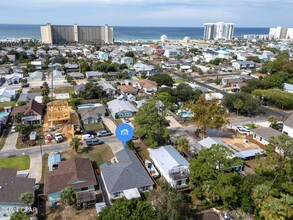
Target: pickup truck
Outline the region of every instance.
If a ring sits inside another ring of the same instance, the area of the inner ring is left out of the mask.
[[[63,137],[61,133],[56,133],[55,135],[55,139],[57,143],[59,143],[63,141]]]
[[[97,139],[93,139],[91,140],[87,140],[86,143],[87,146],[99,145],[104,143],[104,141]]]

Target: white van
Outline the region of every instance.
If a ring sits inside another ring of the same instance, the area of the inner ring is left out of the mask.
[[[82,136],[82,140],[85,141],[85,140],[94,139],[94,135],[88,134],[83,134]]]

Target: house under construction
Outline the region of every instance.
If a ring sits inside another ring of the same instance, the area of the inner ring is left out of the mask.
[[[48,118],[48,122],[51,127],[64,124],[68,122],[70,119],[70,112],[71,110],[69,106],[67,101],[61,100],[57,100],[50,103],[48,103],[47,108]]]

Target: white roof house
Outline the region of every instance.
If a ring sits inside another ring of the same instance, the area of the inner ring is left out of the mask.
[[[115,118],[117,117],[122,118],[129,117],[133,117],[137,110],[129,101],[123,101],[115,99],[107,103],[107,104],[112,116]]]
[[[179,188],[188,186],[189,168],[189,163],[173,146],[169,145],[165,146],[163,146],[157,149],[148,149],[150,156],[150,157],[154,163],[154,164],[158,169],[160,173],[172,187]]]
[[[288,92],[293,93],[293,84],[285,83],[284,82],[283,89]]]
[[[3,88],[1,88],[0,91],[0,102],[9,102],[13,99],[14,99],[16,94],[16,90],[14,89],[8,89],[5,87]]]

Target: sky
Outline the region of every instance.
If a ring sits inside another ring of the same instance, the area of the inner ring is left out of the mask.
[[[270,27],[279,26],[288,27],[293,26],[292,20],[293,0],[0,0],[0,23],[5,24],[44,24],[48,23],[55,24],[72,24],[76,23],[80,25],[99,25],[108,24],[112,26],[148,26],[171,27],[201,27],[206,22],[215,22],[219,21],[235,23],[236,27]]]

